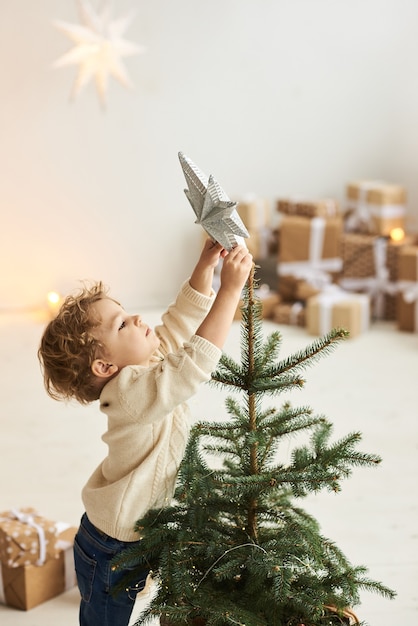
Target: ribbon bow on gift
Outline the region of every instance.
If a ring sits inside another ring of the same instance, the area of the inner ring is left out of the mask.
[[[35,565],[40,566],[44,564],[46,559],[46,543],[45,532],[41,525],[37,524],[34,519],[33,515],[28,513],[24,513],[16,509],[12,509],[11,513],[14,517],[16,519],[22,523],[27,525],[35,529],[37,533],[39,542],[39,557]]]

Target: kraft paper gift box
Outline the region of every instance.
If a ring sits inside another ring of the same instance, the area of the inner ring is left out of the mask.
[[[329,218],[315,217],[311,219],[298,216],[284,216],[281,222],[279,233],[278,272],[280,276],[291,275],[307,280],[316,286],[322,286],[336,277],[342,266],[342,260],[340,256],[340,241],[343,223],[341,217]]]
[[[327,198],[315,200],[296,198],[282,198],[277,200],[276,208],[278,212],[287,215],[295,215],[309,218],[318,217],[334,217],[340,215],[340,207],[338,202],[332,198]]]
[[[26,508],[16,509],[0,513],[0,561],[7,566],[15,567],[43,562],[56,556],[56,539],[57,531],[55,523],[38,514],[33,508],[27,507]]]
[[[411,332],[418,332],[418,246],[406,246],[400,251],[399,258],[399,284],[397,319],[398,329]]]
[[[333,285],[332,288],[312,297],[307,301],[306,310],[306,327],[309,334],[314,335],[323,335],[329,332],[334,328],[343,328],[349,331],[351,337],[355,337],[363,333],[369,328],[370,322],[370,299],[368,295],[364,294],[351,294]]]
[[[239,201],[237,206],[237,210],[249,233],[249,238],[246,239],[246,244],[253,257],[257,259],[264,259],[267,257],[275,243],[276,237],[271,226],[271,219],[270,204],[266,199],[257,197],[255,195],[249,194]]]
[[[347,209],[345,226],[348,231],[366,232],[386,236],[395,228],[405,229],[406,205],[406,193],[405,188],[399,185],[377,180],[362,180],[352,182],[347,185],[346,191]]]
[[[319,288],[305,280],[294,276],[285,276],[280,276],[278,283],[278,293],[284,301],[291,302],[300,301],[304,302],[310,297],[320,292],[320,288]]]
[[[404,246],[411,245],[414,241],[414,237],[406,236],[401,242],[394,242],[388,238],[369,234],[351,233],[343,233],[341,240],[342,274],[339,284],[343,289],[355,292],[364,292],[370,295],[372,302],[373,316],[377,319],[395,320],[397,313],[397,301],[396,294],[398,290],[397,282],[398,278],[399,255]]]
[[[306,322],[306,311],[304,303],[300,302],[294,302],[282,301],[274,307],[272,321],[278,324],[292,325],[304,327]]]
[[[237,207],[237,211],[247,229],[252,229],[257,230],[268,227],[269,228],[271,224],[271,218],[270,203],[267,199],[261,198],[251,194],[249,194],[238,201]]]
[[[42,565],[24,565],[17,567],[10,567],[1,562],[0,567],[0,602],[14,608],[22,610],[28,610],[70,589],[76,585],[73,552],[73,541],[77,529],[64,524],[57,523],[56,545],[56,556],[48,560]]]

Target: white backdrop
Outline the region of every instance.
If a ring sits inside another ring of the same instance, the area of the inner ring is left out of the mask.
[[[134,7],[137,14],[125,37],[148,48],[146,53],[124,61],[136,88],[129,92],[112,79],[105,113],[100,108],[91,83],[74,104],[68,98],[76,70],[72,68],[52,69],[52,63],[72,46],[52,25],[53,18],[78,23],[75,0],[0,0],[0,202],[2,221],[0,232],[0,309],[39,305],[50,288],[65,292],[77,286],[80,279],[103,279],[126,307],[143,307],[168,303],[192,266],[200,248],[199,230],[183,192],[185,184],[176,153],[182,149],[206,174],[212,173],[232,197],[251,191],[272,200],[283,194],[344,197],[345,182],[358,178],[381,178],[406,185],[410,217],[418,218],[418,141],[415,116],[418,108],[417,39],[418,3],[414,0],[122,0],[113,3],[115,17]]]

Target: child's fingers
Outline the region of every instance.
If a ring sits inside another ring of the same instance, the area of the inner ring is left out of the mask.
[[[248,249],[244,246],[240,245],[238,245],[232,249],[229,253],[230,258],[233,259],[239,257],[243,257],[248,253]]]

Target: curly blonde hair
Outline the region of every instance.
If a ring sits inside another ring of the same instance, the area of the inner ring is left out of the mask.
[[[99,398],[103,384],[92,372],[91,366],[99,351],[103,347],[90,331],[98,325],[98,320],[92,314],[91,305],[104,298],[108,297],[108,289],[99,281],[90,286],[84,285],[78,294],[66,297],[56,317],[49,322],[43,334],[38,352],[38,356],[42,369],[45,387],[49,396],[56,400],[66,400],[75,399],[83,404],[87,404]]]

